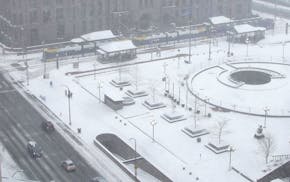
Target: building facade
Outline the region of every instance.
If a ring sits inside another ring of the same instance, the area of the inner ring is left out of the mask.
[[[234,18],[243,18],[251,15],[251,0],[0,0],[0,41],[5,44],[11,47],[20,47],[44,44],[62,41],[66,41],[86,33],[96,31],[107,29],[111,29],[117,33],[129,33],[138,29],[147,29],[151,27],[161,27],[165,28],[170,25],[174,25],[179,26],[187,24],[190,19],[192,23],[198,23],[206,21],[208,17],[222,15]]]

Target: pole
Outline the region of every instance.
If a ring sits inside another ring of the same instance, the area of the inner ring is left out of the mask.
[[[152,136],[153,136],[152,139],[154,143],[155,141],[154,130],[154,126],[155,126],[153,123],[152,128],[152,133],[153,131]]]
[[[268,123],[266,123],[267,119],[267,116],[269,109],[267,108],[264,109],[265,114],[264,121],[264,128],[266,128],[266,124]]]
[[[191,15],[189,18],[189,29],[190,33],[189,42],[189,60],[188,62],[190,65],[191,61],[191,44],[192,40],[191,35],[192,37],[191,31],[192,33],[191,28]]]
[[[27,60],[26,61],[25,63],[26,67],[26,74],[27,86],[29,86],[29,69],[28,71],[29,68]]]
[[[179,90],[178,101],[180,104],[180,94],[181,90],[180,85],[179,83]]]
[[[137,160],[136,162],[137,158],[137,143],[135,138],[131,138],[129,139],[134,141],[134,153],[135,151],[134,158],[134,170],[135,180],[138,181],[137,174]]]
[[[249,41],[247,37],[246,42],[247,40],[246,45],[247,43],[246,55],[248,58],[248,53]]]
[[[231,47],[231,44],[230,46],[231,40],[230,32],[228,32],[228,48],[227,57],[230,57],[231,55],[231,51],[230,53],[231,49],[230,51]]]
[[[71,116],[71,105],[70,100],[72,96],[72,92],[70,90],[68,86],[64,85],[61,86],[64,86],[66,88],[68,93],[67,92],[68,104],[69,119],[69,125],[72,125]]]
[[[282,58],[284,62],[285,59],[285,42],[282,43],[283,49]]]
[[[229,170],[231,170],[232,166],[231,167],[232,157],[232,151],[233,151],[232,147],[230,147],[229,152]]]
[[[188,92],[188,87],[186,85],[186,107],[185,107],[187,110],[188,106],[188,97],[189,93],[188,95],[189,90]]]
[[[98,82],[98,89],[99,99],[99,103],[101,103],[101,90],[102,86],[101,88],[101,84],[102,83]]]
[[[172,85],[173,93],[172,92],[173,95],[173,100],[174,98],[174,81]]]
[[[209,27],[209,55],[208,59],[210,62],[211,58],[211,27]]]
[[[59,69],[59,54],[57,52],[56,57],[57,55],[56,64],[56,68]]]
[[[71,96],[71,92],[68,88],[68,102],[69,116],[69,125],[72,125],[71,118],[71,111],[70,100]]]
[[[93,64],[94,70],[94,80],[96,80],[96,67],[95,63]]]
[[[150,124],[152,125],[152,142],[155,142],[155,126],[157,123],[157,122],[153,120],[153,122],[152,120]]]

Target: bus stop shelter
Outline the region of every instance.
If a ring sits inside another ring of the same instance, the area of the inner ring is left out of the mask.
[[[96,50],[98,49],[98,44],[106,42],[111,41],[117,38],[117,36],[113,34],[111,30],[104,30],[102,31],[98,31],[89,33],[82,35],[78,38],[72,39],[71,42],[73,44],[80,45],[82,54],[86,53],[86,49],[94,49],[96,54]]]
[[[257,42],[265,37],[265,33],[266,29],[263,27],[255,27],[248,24],[240,24],[242,25],[238,25],[234,26],[233,31],[233,36],[232,41],[235,42],[242,43],[246,43],[253,42],[253,43]]]
[[[119,41],[109,42],[99,46],[99,48],[98,52],[100,55],[100,60],[103,62],[108,62],[125,61],[130,60],[135,58],[136,56],[137,47],[135,46],[131,40],[123,40]]]

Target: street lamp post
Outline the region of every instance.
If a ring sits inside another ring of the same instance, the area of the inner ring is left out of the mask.
[[[266,123],[267,125],[266,121],[267,123],[267,118],[268,112],[271,110],[267,107],[265,107],[264,110],[265,113],[264,118],[264,128],[266,128]]]
[[[230,57],[231,55],[231,32],[229,31],[227,31],[228,39],[228,46],[227,57]]]
[[[233,169],[232,168],[232,163],[231,165],[232,161],[232,152],[234,152],[234,149],[231,145],[229,148],[229,170]]]
[[[211,48],[212,50],[212,46],[211,43],[212,45],[211,32],[212,31],[211,28],[213,27],[209,26],[209,31],[208,29],[209,33],[209,55],[208,59],[210,62],[211,58],[212,51]]]
[[[155,125],[158,123],[154,120],[150,122],[150,123],[152,127],[152,142],[155,142]]]
[[[102,87],[101,82],[98,82],[98,89],[99,99],[99,103],[101,103],[101,89]]]
[[[205,116],[207,116],[206,113],[207,115],[206,109],[207,111],[207,102],[209,102],[209,98],[207,98],[204,100],[205,104]]]
[[[248,58],[248,52],[249,42],[249,38],[247,37],[245,41],[246,41],[246,46],[247,44],[246,51],[246,55]]]
[[[128,140],[133,140],[134,142],[134,153],[135,151],[134,158],[134,173],[136,181],[138,180],[137,175],[137,160],[136,162],[137,158],[137,143],[135,138],[131,138]]]
[[[176,50],[178,51],[178,56],[177,54],[178,58],[178,68],[180,68],[180,49]]]
[[[282,57],[284,63],[285,57],[285,50],[286,42],[284,40],[282,43]]]
[[[43,58],[43,67],[44,65],[43,72],[43,77],[45,80],[46,76],[46,58]],[[43,47],[45,42],[43,41],[41,42],[42,46],[42,51],[44,55],[44,47]]]
[[[27,86],[29,86],[29,66],[27,60],[25,61],[26,71],[26,78]]]
[[[70,100],[72,96],[72,92],[70,90],[68,86],[64,85],[63,85],[67,90],[68,105],[69,119],[69,125],[72,125],[71,116],[71,107]]]

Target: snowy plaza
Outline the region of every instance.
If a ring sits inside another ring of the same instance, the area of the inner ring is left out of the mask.
[[[15,81],[21,82],[26,93],[34,96],[50,110],[54,113],[54,122],[56,126],[68,128],[81,140],[92,148],[96,147],[94,142],[97,136],[104,134],[112,134],[117,136],[134,150],[134,143],[138,153],[172,181],[182,182],[187,181],[200,181],[204,182],[217,181],[223,182],[227,181],[240,182],[259,179],[287,160],[276,160],[271,156],[289,155],[290,129],[290,42],[290,36],[282,33],[277,28],[275,32],[267,31],[265,39],[255,44],[241,44],[233,43],[229,45],[225,38],[213,38],[209,46],[209,40],[193,41],[190,51],[192,55],[189,61],[189,53],[188,42],[178,43],[155,52],[145,51],[153,48],[144,48],[142,53],[137,51],[136,58],[127,62],[101,64],[96,56],[80,57],[63,60],[57,69],[56,62],[29,62],[29,68],[27,72],[23,69],[14,70],[9,73]],[[275,149],[272,153],[267,164],[259,142],[254,136],[259,126],[263,126],[263,134],[272,136],[275,142]],[[159,181],[155,177],[137,167],[138,177],[142,181]],[[120,110],[110,108],[105,98],[110,96],[112,100],[127,102]],[[133,174],[134,166],[130,164],[125,167]],[[229,46],[233,54],[230,58],[227,54]],[[121,156],[116,155],[114,160],[123,160]],[[25,67],[24,62],[19,62],[20,66]],[[101,167],[97,166],[98,170],[103,171]]]

